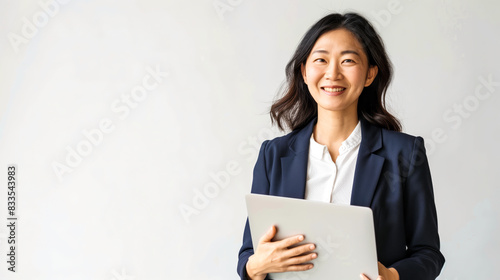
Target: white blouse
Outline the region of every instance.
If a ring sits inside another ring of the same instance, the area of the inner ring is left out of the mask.
[[[306,188],[305,189],[305,199],[327,202],[338,204],[350,205],[355,170],[359,147],[361,140],[361,126],[359,121],[357,126],[346,140],[342,142],[336,162],[333,162],[328,150],[327,146],[317,143],[311,134],[308,159]]]

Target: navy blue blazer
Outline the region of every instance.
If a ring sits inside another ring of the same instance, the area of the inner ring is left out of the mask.
[[[387,267],[394,267],[399,273],[401,280],[420,280],[435,279],[439,274],[444,263],[444,258],[439,249],[440,245],[431,176],[422,138],[387,130],[371,125],[366,120],[361,120],[362,140],[359,149],[352,190],[351,205],[366,206],[373,210],[378,260]],[[262,145],[254,170],[252,186],[252,193],[265,194],[304,199],[308,158],[309,142],[316,119],[302,129],[294,131],[284,136],[265,141]],[[249,258],[254,252],[247,218],[242,245],[240,250],[237,270],[242,280],[247,278],[245,266]]]

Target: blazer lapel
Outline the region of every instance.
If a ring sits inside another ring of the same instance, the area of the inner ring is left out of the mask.
[[[382,140],[381,129],[371,125],[362,119],[361,123],[362,129],[362,140],[359,148],[354,177],[352,194],[351,197],[351,205],[354,205],[370,207],[371,203],[382,169],[384,162],[384,158],[373,153],[381,148],[382,148]]]
[[[283,192],[277,195],[294,198],[304,198],[305,194],[305,187],[307,175],[308,154],[309,150],[309,143],[313,128],[316,122],[314,118],[307,126],[300,130],[290,142],[289,149],[289,155],[281,158],[282,183],[281,192]]]
[[[381,129],[371,125],[365,121],[361,119],[362,137],[362,141],[359,148],[353,184],[353,188],[351,198],[351,205],[365,206],[369,208],[380,176],[385,159],[374,152],[382,148],[382,142]],[[310,136],[318,119],[314,119],[291,139],[289,147],[289,155],[281,158],[281,170],[282,182],[280,190],[276,195],[294,198],[304,198],[305,194],[305,186],[307,179],[307,168]]]

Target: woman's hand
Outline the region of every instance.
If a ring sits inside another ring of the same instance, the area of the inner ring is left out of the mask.
[[[379,262],[378,261],[379,278],[378,276],[376,280],[399,280],[399,275],[396,269],[392,268],[387,268],[382,264]],[[362,280],[370,280],[366,275],[362,274],[360,276]]]
[[[268,232],[262,236],[254,254],[248,260],[246,267],[248,276],[253,280],[263,280],[268,273],[275,272],[298,271],[308,270],[313,268],[313,264],[307,263],[307,262],[316,258],[318,254],[310,252],[315,249],[315,244],[306,244],[291,248],[287,248],[304,240],[304,236],[300,235],[273,242],[271,241],[276,233],[276,227],[272,226]]]

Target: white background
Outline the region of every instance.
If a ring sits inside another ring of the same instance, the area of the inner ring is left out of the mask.
[[[433,177],[443,252],[447,260],[439,280],[494,279],[498,272],[500,244],[498,164],[500,77],[498,52],[500,48],[498,2],[453,0],[262,1],[237,0],[145,1],[46,0],[36,1],[0,1],[0,226],[0,279],[90,279],[94,280],[201,279],[237,279],[236,265],[246,213],[243,196],[250,191],[251,175],[260,143],[279,134],[270,124],[267,112],[284,79],[284,68],[306,30],[315,22],[330,12],[358,11],[377,25],[394,65],[395,75],[388,97],[391,110],[403,123],[405,132],[425,137]],[[17,164],[17,273],[7,271],[8,236],[7,219],[7,168],[9,164]],[[144,80],[153,89],[139,92]],[[86,138],[84,130],[94,136],[94,145]],[[103,120],[108,130],[96,133]],[[162,71],[155,81],[149,71]],[[123,98],[131,98],[127,106]]]

